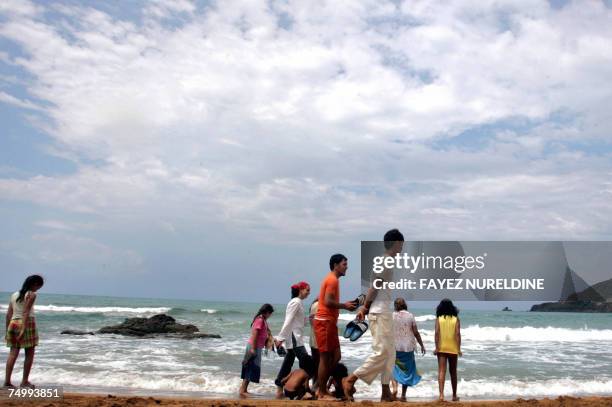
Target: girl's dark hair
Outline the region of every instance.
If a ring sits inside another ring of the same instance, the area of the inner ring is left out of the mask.
[[[459,311],[455,306],[450,299],[443,299],[437,307],[436,312],[436,317],[445,316],[453,316],[457,317],[459,312]]]
[[[292,299],[298,297],[301,290],[304,289],[310,288],[310,286],[307,282],[303,281],[301,281],[291,286],[291,297]]]
[[[23,284],[21,290],[20,288],[18,299],[17,297],[17,302],[21,302],[24,298],[26,293],[31,290],[35,286],[43,287],[44,283],[44,280],[42,276],[38,275],[31,275],[26,278]]]
[[[394,310],[398,312],[402,310],[408,310],[407,305],[404,299],[402,298],[397,298],[394,302]]]
[[[298,287],[291,287],[291,297],[292,299],[298,297],[300,292],[300,288]]]
[[[252,326],[257,318],[262,315],[268,313],[272,313],[275,311],[274,310],[271,304],[266,303],[261,306],[258,312],[253,319],[251,326]]]

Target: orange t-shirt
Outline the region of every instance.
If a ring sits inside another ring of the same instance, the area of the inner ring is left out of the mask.
[[[339,281],[334,272],[330,272],[323,281],[321,285],[318,304],[318,309],[315,318],[320,319],[330,320],[337,322],[339,314],[339,309],[325,306],[325,297],[329,294],[331,294],[333,299],[337,302],[339,302]]]

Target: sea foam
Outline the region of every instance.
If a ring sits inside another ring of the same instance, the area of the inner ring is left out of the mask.
[[[91,307],[69,306],[58,306],[51,304],[47,305],[35,305],[34,308],[36,312],[53,312],[76,313],[82,313],[125,314],[157,314],[166,313],[172,309],[168,307]],[[8,309],[8,305],[0,305],[0,311],[6,312]]]
[[[489,326],[469,325],[471,326],[461,328],[461,332],[463,340],[474,341],[515,342],[571,342],[612,341],[612,329],[599,330],[593,329],[574,329],[554,327],[534,327],[530,326],[516,327],[493,327]]]
[[[240,375],[217,372],[204,372],[193,374],[158,374],[154,372],[135,374],[121,371],[89,373],[85,374],[58,369],[50,369],[43,371],[39,369],[32,373],[33,379],[38,383],[59,385],[83,388],[90,387],[114,389],[119,390],[123,389],[148,391],[152,394],[160,394],[176,392],[200,392],[231,395],[235,394],[240,384]],[[488,398],[551,397],[562,395],[612,395],[612,379],[577,380],[571,379],[531,380],[494,380],[490,378],[481,380],[460,380],[458,384],[459,395],[466,397],[484,399]],[[408,398],[433,399],[437,397],[437,381],[433,378],[424,378],[419,385],[409,388]],[[376,398],[380,396],[380,384],[376,382],[369,386],[358,381],[356,398]],[[273,391],[274,386],[271,378],[262,378],[262,384],[250,386],[249,390],[256,394],[268,394]]]

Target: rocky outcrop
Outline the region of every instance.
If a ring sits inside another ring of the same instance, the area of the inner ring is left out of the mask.
[[[596,313],[612,313],[612,278],[590,286],[582,291],[570,294],[565,300],[557,302],[552,302],[544,303],[532,306],[531,311],[538,312],[573,312]]]
[[[143,338],[152,337],[163,334],[169,337],[174,337],[184,339],[213,338],[220,338],[220,335],[201,333],[195,325],[177,323],[174,318],[164,314],[160,314],[149,318],[129,318],[119,325],[107,326],[100,329],[95,333],[102,334],[114,334],[138,337]],[[61,334],[68,335],[94,335],[94,332],[81,331],[68,329],[61,332]]]
[[[565,301],[544,303],[532,306],[530,311],[535,312],[575,312],[598,313],[608,313],[612,312],[612,302],[597,302],[587,300],[583,301]]]
[[[164,314],[160,314],[149,318],[129,318],[119,325],[109,326],[104,327],[96,332],[100,334],[116,334],[130,336],[146,336],[154,334],[165,334],[192,335],[200,331],[195,325],[189,324],[183,324],[177,323],[173,317]]]
[[[94,335],[94,332],[89,331],[85,331],[73,330],[67,329],[69,330],[65,330],[61,331],[61,334],[64,335]]]

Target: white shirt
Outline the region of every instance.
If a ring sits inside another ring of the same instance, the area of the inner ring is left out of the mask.
[[[287,304],[284,323],[276,339],[284,341],[284,345],[286,349],[293,349],[292,333],[295,338],[297,347],[304,346],[303,337],[303,332],[306,320],[304,309],[302,301],[299,297],[295,297]]]
[[[414,329],[416,326],[416,322],[414,316],[409,312],[405,310],[393,313],[395,340],[396,351],[407,352],[415,351],[416,343],[416,339],[414,335]]]
[[[369,313],[377,314],[384,313],[390,313],[393,311],[393,307],[392,290],[387,288],[383,289],[376,289],[377,294],[371,305],[369,309]],[[382,278],[385,281],[389,282],[393,281],[394,270],[385,268],[382,273],[372,273],[371,284],[370,282],[372,288],[374,280]]]
[[[16,302],[20,292],[16,290],[16,292],[12,294],[10,300],[12,304],[13,312],[12,319],[23,319],[23,313],[25,306],[26,299],[31,295],[31,291],[26,292],[21,302]],[[32,307],[30,311],[30,316],[34,316],[34,307]]]
[[[316,338],[313,325],[311,321],[310,326],[311,326],[310,331],[309,344],[311,349],[318,349],[318,346],[316,342]],[[318,301],[313,303],[312,303],[310,307],[310,315],[316,315],[316,314],[318,307]]]

